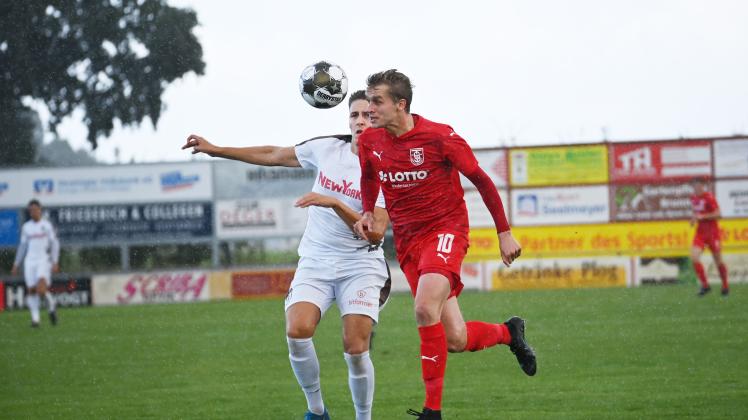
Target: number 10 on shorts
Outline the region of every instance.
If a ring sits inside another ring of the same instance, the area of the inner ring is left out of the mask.
[[[439,240],[437,247],[437,252],[450,253],[453,245],[454,235],[449,233],[442,233],[437,235]]]

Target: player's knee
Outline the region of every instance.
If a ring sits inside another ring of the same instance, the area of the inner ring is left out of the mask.
[[[415,314],[418,325],[431,325],[440,321],[438,309],[435,305],[431,305],[421,302],[416,302],[415,307]]]
[[[311,338],[314,335],[316,324],[309,322],[296,322],[286,325],[286,333],[287,337],[297,339]]]
[[[344,337],[344,341],[343,344],[344,348],[344,352],[353,355],[361,354],[369,350],[369,342],[368,338],[360,337]]]

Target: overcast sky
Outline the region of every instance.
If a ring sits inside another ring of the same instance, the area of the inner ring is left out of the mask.
[[[138,128],[117,128],[109,139],[101,139],[96,157],[114,163],[115,148],[120,148],[120,161],[172,161],[192,158],[180,148],[189,133],[201,134],[220,146],[291,145],[313,136],[348,132],[346,105],[326,110],[315,109],[305,103],[298,92],[298,76],[304,67],[323,58],[340,65],[349,76],[349,91],[363,88],[368,74],[393,67],[407,74],[415,85],[412,112],[451,125],[474,147],[571,143],[601,141],[605,131],[610,140],[626,140],[729,135],[748,132],[748,2],[742,0],[512,1],[396,1],[354,2],[170,0],[171,5],[196,9],[201,26],[195,31],[204,48],[205,76],[190,75],[170,86],[163,97],[167,106],[155,131],[148,121]],[[87,147],[79,114],[63,123],[59,131],[75,148]]]

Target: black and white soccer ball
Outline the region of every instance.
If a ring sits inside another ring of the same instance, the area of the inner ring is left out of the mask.
[[[347,94],[348,84],[348,80],[346,75],[342,68],[332,63],[324,61],[321,61],[306,67],[302,72],[299,81],[299,87],[301,95],[306,102],[316,108],[331,108],[343,102]]]

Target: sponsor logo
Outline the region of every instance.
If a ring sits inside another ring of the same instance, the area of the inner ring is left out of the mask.
[[[445,264],[449,263],[448,262],[448,258],[451,256],[445,256],[440,253],[437,253],[437,256],[443,259]]]
[[[51,179],[37,179],[32,182],[35,194],[52,194],[54,190],[54,181]]]
[[[170,191],[189,188],[195,185],[200,179],[200,175],[183,175],[181,171],[172,171],[160,175],[160,178],[162,191]]]
[[[1,195],[6,191],[9,189],[9,184],[6,182],[0,182],[0,195]]]
[[[410,159],[411,163],[415,166],[419,166],[424,163],[424,155],[423,148],[411,148],[410,151]]]
[[[431,357],[423,355],[421,355],[421,360],[427,360],[431,361],[435,363],[437,363],[437,361],[438,355],[433,356]]]
[[[371,152],[381,161],[382,157],[381,156],[383,152],[383,151],[378,152],[374,151]]]
[[[328,177],[320,170],[317,181],[324,188],[331,191],[339,193],[357,200],[361,200],[361,194],[360,190],[352,188],[353,184],[353,181],[347,181],[344,179],[342,179],[342,184],[336,182]]]
[[[636,172],[639,173],[649,173],[654,174],[655,172],[652,162],[652,150],[648,147],[643,147],[620,155],[618,158],[623,172],[628,173]]]
[[[117,299],[118,303],[123,304],[141,300],[144,302],[166,302],[189,301],[199,300],[202,294],[204,287],[207,282],[207,276],[203,273],[197,276],[192,273],[188,272],[186,273],[179,273],[145,274],[147,275],[136,274],[129,278],[121,293],[117,295]]]
[[[383,182],[389,182],[391,183],[400,182],[417,181],[426,179],[428,175],[428,171],[424,170],[419,171],[391,172],[380,171],[379,174],[380,180]]]
[[[537,216],[538,212],[538,198],[536,194],[523,194],[518,197],[518,214],[525,216]]]
[[[357,292],[357,296],[360,298],[364,298],[366,295],[366,291],[364,290],[360,290]]]

